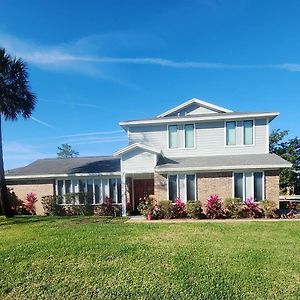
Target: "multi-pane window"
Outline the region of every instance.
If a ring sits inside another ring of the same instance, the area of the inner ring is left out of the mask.
[[[182,200],[190,200],[195,201],[196,199],[196,177],[193,173],[193,175],[177,174],[179,175],[169,175],[168,178],[168,190],[169,200],[173,202],[179,197]]]
[[[243,121],[243,144],[246,145],[253,145],[253,120],[246,120],[248,121]]]
[[[183,148],[194,148],[195,146],[195,125],[193,124],[186,124],[182,125],[169,125],[168,128],[168,144],[170,149]]]
[[[230,122],[226,122],[226,145],[230,146],[231,145],[236,145],[236,122],[234,121],[228,121]]]
[[[57,180],[56,191],[57,195],[63,196],[61,203],[66,204],[98,204],[102,203],[105,197],[110,197],[114,203],[121,203],[121,178],[81,178],[79,179],[75,179]]]
[[[254,198],[254,201],[262,201],[264,198],[264,185],[263,181],[264,179],[263,172],[248,172],[244,173],[234,173],[234,197],[236,198],[240,198],[244,200],[247,198],[252,197]]]

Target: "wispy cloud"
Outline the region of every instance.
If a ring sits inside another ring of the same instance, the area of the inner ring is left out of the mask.
[[[103,70],[103,65],[155,65],[161,67],[179,69],[187,69],[191,68],[198,69],[210,69],[223,70],[230,69],[234,70],[259,69],[279,69],[291,72],[300,72],[300,63],[264,64],[255,64],[251,65],[243,64],[233,64],[195,61],[179,61],[166,58],[156,57],[135,57],[103,56],[98,54],[102,49],[96,46],[97,54],[86,53],[83,49],[94,51],[93,43],[107,42],[107,35],[105,38],[97,36],[86,37],[72,43],[59,45],[48,46],[38,45],[29,41],[24,41],[9,35],[1,34],[0,39],[0,45],[5,47],[14,54],[21,57],[30,63],[39,67],[52,69],[56,68],[59,70],[74,70],[88,75],[96,72],[101,73],[104,77]]]
[[[45,122],[37,118],[31,116],[30,119],[37,123],[47,127],[49,128],[56,129],[56,128],[48,123]]]

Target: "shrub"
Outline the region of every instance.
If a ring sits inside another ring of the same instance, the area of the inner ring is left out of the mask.
[[[205,213],[204,215],[200,200],[195,202],[188,202],[186,206],[186,209],[187,217],[197,219],[201,219],[205,218]]]
[[[261,202],[259,206],[263,211],[264,216],[268,218],[279,218],[280,216],[279,210],[278,209],[276,205],[277,204],[272,201],[268,200],[265,200]]]
[[[175,218],[182,218],[186,217],[185,203],[179,198],[176,198],[175,203],[173,206],[173,213]]]
[[[112,203],[112,199],[109,197],[105,197],[103,204],[95,206],[91,206],[93,209],[93,213],[100,216],[115,216],[115,217],[123,215],[122,214],[122,209],[119,204],[114,204]]]
[[[151,195],[147,196],[144,196],[146,197],[139,199],[138,211],[139,210],[145,216],[156,214],[158,208],[158,204],[156,199],[155,196]]]
[[[64,207],[65,213],[66,215],[71,216],[81,215],[85,216],[89,216],[94,214],[94,206],[86,204],[87,205],[69,205]]]
[[[154,211],[154,219],[156,216],[155,214],[157,213],[157,218],[160,219],[170,219],[174,217],[173,209],[173,205],[171,201],[167,200],[161,200],[163,201],[159,201],[157,207],[159,209],[155,210]]]
[[[50,195],[42,197],[42,204],[46,215],[57,216],[62,216],[66,214],[65,208],[61,205],[59,204],[57,204],[62,202],[62,198],[61,196],[57,196]]]
[[[12,188],[7,188],[7,192],[8,196],[12,211],[14,215],[17,214],[23,214],[23,201],[17,197],[17,196],[13,190]],[[0,206],[0,212],[2,211]]]
[[[263,212],[262,210],[256,202],[255,204],[253,197],[248,197],[244,202],[244,204],[242,210],[242,216],[245,218],[262,218],[263,216]]]
[[[214,194],[215,195],[211,195],[209,199],[207,200],[206,209],[206,216],[211,219],[224,218],[225,216],[225,212],[224,214],[222,202],[218,195]]]
[[[243,203],[242,199],[238,198],[226,198],[224,202],[224,210],[226,217],[230,218],[234,218],[234,219],[243,217],[242,216],[242,213]]]
[[[26,197],[26,201],[23,205],[24,208],[28,214],[35,215],[36,213],[35,203],[36,203],[38,199],[37,200],[36,194],[32,193],[27,194]]]
[[[283,216],[286,218],[290,218],[288,219],[294,218],[299,214],[300,208],[300,204],[296,202],[291,201],[290,200],[287,204],[288,213],[285,215]]]

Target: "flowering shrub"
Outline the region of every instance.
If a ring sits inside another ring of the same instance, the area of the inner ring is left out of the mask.
[[[215,194],[214,194],[210,196],[211,197],[207,200],[206,209],[206,216],[211,219],[224,218],[225,216],[221,199]]]
[[[150,195],[140,199],[139,200],[138,210],[145,216],[150,216],[157,215],[158,209],[158,204],[156,198],[152,195]]]
[[[26,201],[23,206],[24,208],[28,213],[28,214],[35,215],[36,213],[35,202],[36,204],[37,200],[36,194],[35,194],[31,192],[26,195]]]
[[[260,218],[263,216],[263,212],[262,210],[257,203],[254,202],[254,198],[252,197],[248,197],[244,202],[244,204],[242,210],[242,216],[245,218]]]
[[[176,198],[175,203],[173,206],[173,213],[175,218],[182,218],[186,217],[185,203],[179,198]]]

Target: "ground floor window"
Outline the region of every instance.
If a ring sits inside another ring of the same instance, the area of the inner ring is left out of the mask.
[[[244,200],[245,200],[250,197],[253,197],[254,201],[262,201],[264,198],[264,173],[262,172],[241,172],[239,173],[234,173],[234,178],[233,182],[234,186],[234,197],[236,198],[240,198]]]
[[[178,198],[179,198],[185,201],[190,201],[188,200],[195,201],[196,199],[196,175],[194,174],[175,174],[173,175],[169,175],[168,178],[168,194],[169,200],[173,202]]]
[[[91,178],[69,179],[60,179],[56,181],[56,194],[63,197],[62,198],[61,204],[99,204],[103,203],[104,199],[107,197],[111,198],[113,203],[121,203],[121,178],[113,177],[115,178],[97,178]],[[76,194],[72,197],[70,197],[70,194]]]

